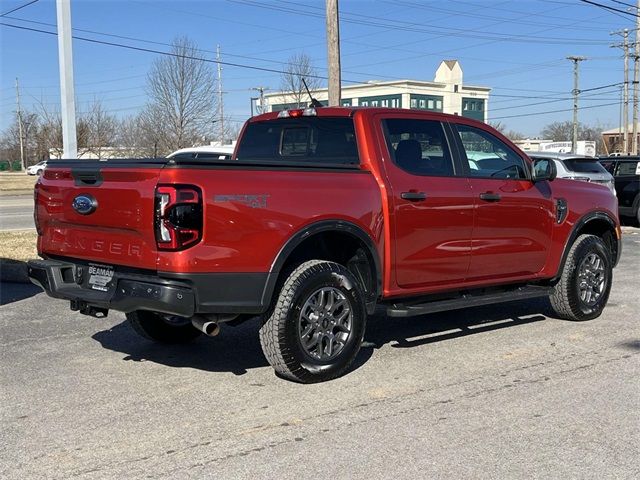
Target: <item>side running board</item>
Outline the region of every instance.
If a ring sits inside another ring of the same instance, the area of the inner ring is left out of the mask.
[[[547,296],[553,293],[555,287],[539,286],[524,286],[499,292],[494,291],[487,293],[474,293],[472,292],[464,293],[454,298],[450,298],[442,300],[435,300],[422,303],[408,304],[397,303],[387,306],[387,316],[392,317],[409,317],[422,315],[432,313],[478,306],[490,304]]]

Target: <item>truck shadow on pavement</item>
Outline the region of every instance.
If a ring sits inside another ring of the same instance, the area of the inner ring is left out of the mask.
[[[31,283],[24,283],[4,282],[4,281],[0,283],[0,306],[23,300],[31,297],[43,292],[41,288]]]
[[[390,343],[392,348],[411,348],[485,332],[524,325],[544,320],[549,317],[547,300],[536,299],[523,302],[502,304],[426,315],[413,318],[391,318],[378,314],[370,318],[362,348],[350,371],[357,370],[371,358],[376,350]],[[125,354],[123,360],[138,362],[148,361],[176,368],[192,368],[212,372],[230,372],[236,375],[246,374],[250,369],[267,367],[268,363],[263,355],[258,337],[259,319],[255,318],[236,327],[223,326],[220,335],[214,338],[202,337],[188,345],[166,345],[156,344],[138,336],[125,321],[109,329],[98,332],[91,337],[105,348]]]
[[[437,342],[446,341],[470,335],[519,326],[544,320],[552,316],[548,300],[541,298],[497,304],[430,314],[409,318],[389,318],[385,321],[379,322],[373,321],[368,324],[368,330],[365,345],[380,349],[384,344],[390,344],[394,348],[410,348]]]

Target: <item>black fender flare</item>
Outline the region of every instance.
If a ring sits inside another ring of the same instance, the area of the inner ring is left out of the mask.
[[[382,288],[382,272],[381,261],[377,251],[376,245],[370,235],[359,226],[349,221],[335,219],[337,220],[324,220],[305,226],[290,237],[280,250],[273,261],[263,293],[262,302],[263,305],[269,305],[273,296],[277,281],[282,268],[293,251],[303,242],[317,234],[329,231],[336,231],[350,234],[362,241],[366,248],[369,259],[373,264],[375,272],[375,292],[371,292],[367,301],[368,308],[372,302],[374,307],[377,299],[381,294]]]
[[[559,279],[565,262],[571,247],[575,241],[583,227],[593,220],[604,220],[610,225],[612,230],[615,232],[616,226],[615,220],[607,213],[603,211],[592,211],[580,217],[573,227],[564,247],[563,252],[556,276],[553,279],[554,281]],[[620,257],[622,245],[620,240],[614,235],[616,241],[616,251],[613,259],[613,267],[616,266]]]

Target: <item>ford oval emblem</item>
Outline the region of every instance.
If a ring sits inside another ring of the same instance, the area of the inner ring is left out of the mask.
[[[97,201],[95,198],[89,195],[80,195],[75,197],[72,203],[73,209],[78,213],[82,215],[88,215],[94,212],[98,206]]]

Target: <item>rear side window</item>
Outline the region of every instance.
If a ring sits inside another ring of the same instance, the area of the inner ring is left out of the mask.
[[[456,126],[462,142],[469,166],[470,176],[475,177],[503,179],[527,179],[525,162],[516,152],[495,136],[481,129],[465,125],[459,124]]]
[[[597,160],[585,159],[564,159],[562,161],[566,168],[570,171],[582,173],[606,173],[605,169]]]
[[[451,156],[441,122],[430,120],[408,119],[388,119],[384,121],[388,147],[396,165],[403,170],[414,175],[431,176],[454,176],[454,170]]]
[[[359,165],[359,160],[353,122],[352,118],[312,117],[303,117],[292,119],[279,119],[270,121],[251,123],[247,126],[240,142],[237,153],[237,160],[244,161],[271,161],[298,162],[333,165]]]
[[[635,161],[623,162],[621,160],[618,164],[616,171],[616,176],[629,176],[640,175],[640,162]]]

